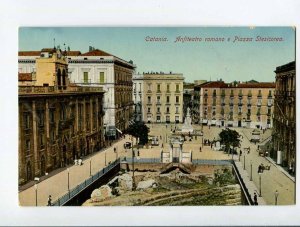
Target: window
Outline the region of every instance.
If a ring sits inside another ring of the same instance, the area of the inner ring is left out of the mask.
[[[157,84],[157,92],[160,92],[160,84]]]
[[[261,106],[262,104],[262,99],[260,97],[257,101],[257,106]]]
[[[55,115],[54,116],[55,110],[54,109],[50,109],[49,113],[50,123],[54,123]]]
[[[29,129],[30,127],[30,118],[29,113],[24,113],[24,127],[25,129]]]
[[[44,127],[44,111],[38,111],[37,116],[38,120],[37,118],[38,122],[38,126],[42,127],[43,125]]]
[[[242,107],[238,107],[238,113],[241,114],[242,112]]]
[[[166,97],[167,101],[165,102],[169,103],[170,101],[170,96],[168,96]]]
[[[178,115],[179,111],[179,107],[176,107],[176,112]]]
[[[157,122],[160,122],[161,118],[160,116],[157,116]]]
[[[167,107],[166,110],[167,113],[169,113],[169,107]]]
[[[151,91],[151,84],[149,82],[148,87],[148,91]]]
[[[179,92],[179,84],[176,84],[176,92]]]
[[[89,79],[88,76],[88,72],[84,72],[84,83],[88,83]]]
[[[160,96],[157,96],[157,103],[160,103]]]
[[[176,103],[179,103],[179,96],[176,96]]]
[[[104,72],[100,72],[100,83],[103,84],[105,82],[104,77]]]
[[[44,133],[40,134],[40,139],[39,137],[40,144],[40,148],[43,149],[44,147],[44,138],[43,134]]]
[[[167,84],[167,92],[170,92],[170,86],[171,85]]]
[[[268,110],[267,114],[270,115],[271,115],[271,108],[268,108]]]
[[[27,139],[25,143],[25,149],[27,154],[29,154],[30,148],[30,139]]]
[[[160,107],[157,107],[157,113],[160,113]]]
[[[55,130],[52,130],[50,134],[50,141],[53,143],[55,140]]]
[[[148,113],[152,112],[151,111],[151,108],[148,108]]]
[[[151,96],[148,96],[148,103],[151,103]]]

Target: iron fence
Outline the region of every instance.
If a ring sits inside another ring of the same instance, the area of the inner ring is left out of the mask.
[[[73,188],[68,192],[62,196],[57,199],[52,205],[53,206],[62,206],[81,192],[88,187],[93,183],[99,179],[115,167],[120,164],[120,158],[117,159],[109,165],[105,167],[90,177],[80,184]]]

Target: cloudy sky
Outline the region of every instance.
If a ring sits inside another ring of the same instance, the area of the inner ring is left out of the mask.
[[[46,47],[53,47],[55,37],[55,43],[63,49],[64,43],[73,50],[79,50],[83,53],[87,52],[90,45],[103,50],[128,61],[132,59],[137,68],[136,72],[161,72],[159,71],[182,73],[188,82],[196,80],[215,80],[221,78],[227,82],[235,80],[244,81],[254,79],[260,81],[275,81],[275,76],[274,71],[277,66],[282,65],[295,60],[295,30],[291,27],[188,27],[181,28],[173,27],[136,27],[132,28],[122,27],[70,27],[66,28],[62,27],[45,27],[41,28],[35,27],[21,27],[19,30],[19,50],[25,51],[32,50],[39,50]],[[184,42],[175,42],[178,37],[182,37],[197,38],[198,41]],[[205,38],[218,38],[218,40],[224,38],[224,41],[209,41]],[[268,41],[257,41],[258,36],[264,38],[272,38]],[[158,38],[167,41],[149,41],[153,38]]]

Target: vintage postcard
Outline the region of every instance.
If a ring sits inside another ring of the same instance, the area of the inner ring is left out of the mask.
[[[19,27],[18,75],[18,181],[20,206],[232,206],[294,205],[296,201],[295,171],[296,167],[296,106],[295,27]]]

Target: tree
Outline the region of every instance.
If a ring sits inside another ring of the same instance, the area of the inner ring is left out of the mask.
[[[231,146],[235,147],[239,147],[240,145],[240,138],[239,140],[240,135],[237,131],[227,128],[225,131],[224,129],[219,133],[220,141],[220,142],[226,146],[225,151],[228,151],[230,147]]]
[[[131,124],[125,132],[125,133],[133,136],[137,138],[139,138],[139,144],[143,145],[147,143],[148,143],[148,137],[149,129],[145,124],[144,122],[136,122],[136,121],[132,124]]]

